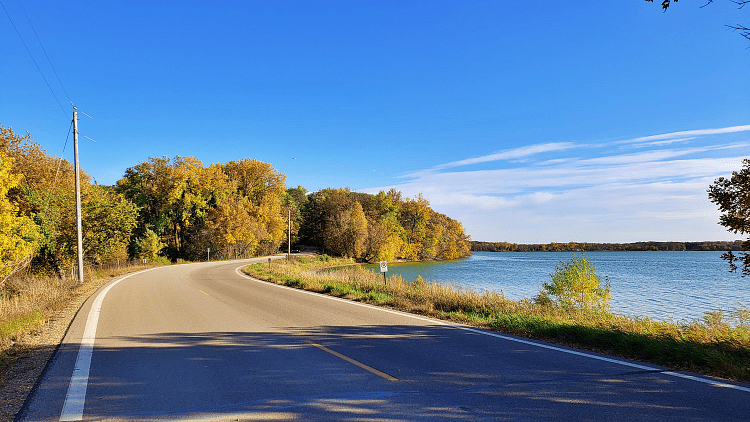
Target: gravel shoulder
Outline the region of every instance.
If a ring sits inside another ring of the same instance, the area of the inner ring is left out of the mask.
[[[102,286],[118,277],[109,277],[85,282],[71,297],[64,307],[51,315],[44,322],[25,334],[7,350],[10,361],[0,374],[0,422],[13,421],[25,402],[45,368],[49,360],[54,354],[66,333],[72,321],[84,302]]]

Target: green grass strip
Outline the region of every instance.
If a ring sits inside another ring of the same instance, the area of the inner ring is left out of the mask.
[[[16,334],[41,323],[44,319],[42,313],[38,311],[34,311],[30,313],[10,320],[0,324],[0,338],[2,338]]]

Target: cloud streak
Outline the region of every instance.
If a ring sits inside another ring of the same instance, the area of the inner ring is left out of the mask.
[[[621,141],[624,143],[635,143],[666,140],[677,140],[682,138],[706,136],[709,135],[716,135],[741,132],[750,131],[750,125],[742,125],[740,126],[735,126],[723,128],[708,129],[696,130],[682,131],[650,136],[641,137],[626,141]]]
[[[532,145],[506,150],[483,156],[456,161],[443,164],[434,167],[427,171],[435,171],[439,170],[495,161],[510,160],[515,160],[532,156],[537,154],[551,152],[564,151],[573,148],[581,147],[571,142],[559,142],[557,143],[549,143]]]
[[[728,134],[750,131],[750,125],[713,129],[683,131],[594,145],[563,142],[530,145],[473,158],[451,162],[406,174],[405,181],[396,185],[367,189],[369,193],[395,188],[410,197],[422,192],[435,209],[463,221],[468,233],[478,240],[511,241],[522,243],[558,241],[620,242],[655,240],[729,240],[734,238],[717,225],[718,212],[707,198],[706,189],[717,178],[738,169],[750,148],[750,140],[725,139]],[[471,170],[471,165],[485,163],[481,170]]]

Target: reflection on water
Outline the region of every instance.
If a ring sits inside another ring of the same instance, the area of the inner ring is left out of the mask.
[[[613,312],[662,320],[670,319],[677,320],[700,318],[705,311],[712,311],[721,308],[727,311],[737,309],[740,303],[746,306],[750,305],[750,278],[741,278],[739,274],[729,273],[727,263],[720,258],[722,252],[650,252],[586,252],[587,259],[595,266],[597,274],[610,279],[612,298],[610,307]],[[512,299],[530,298],[537,294],[542,283],[549,280],[549,276],[561,261],[566,262],[575,254],[571,252],[476,252],[471,257],[454,261],[422,263],[388,263],[388,275],[399,274],[406,280],[415,280],[419,274],[426,280],[450,284],[458,288],[464,287],[479,291],[497,291]],[[380,272],[376,265],[372,270]]]

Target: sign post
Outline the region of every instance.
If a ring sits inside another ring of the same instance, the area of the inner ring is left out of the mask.
[[[383,275],[385,285],[386,283],[387,285],[386,271],[387,273],[387,261],[381,261],[379,262],[380,268],[380,270]]]

